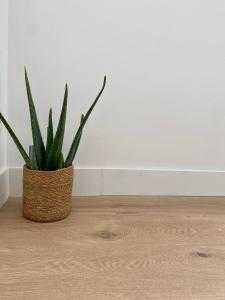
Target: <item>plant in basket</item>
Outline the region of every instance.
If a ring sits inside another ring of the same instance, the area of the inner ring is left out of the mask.
[[[88,110],[86,114],[82,114],[80,120],[80,124],[76,132],[67,156],[64,156],[62,152],[66,120],[67,108],[68,88],[66,83],[63,102],[60,116],[57,128],[54,130],[52,115],[52,109],[49,110],[47,133],[47,139],[45,144],[43,140],[31,91],[27,73],[25,68],[25,78],[31,125],[33,141],[33,145],[29,149],[29,156],[17,137],[14,131],[0,112],[0,119],[8,131],[23,158],[25,162],[23,170],[23,214],[25,218],[35,221],[46,222],[62,219],[69,215],[71,209],[71,205],[73,178],[73,161],[77,152],[81,139],[84,127],[91,113],[98,101],[106,85],[106,77],[104,77],[103,84],[101,89],[94,101]]]

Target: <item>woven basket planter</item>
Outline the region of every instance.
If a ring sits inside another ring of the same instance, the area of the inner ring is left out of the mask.
[[[33,221],[42,222],[47,222],[56,221],[62,219],[66,217],[70,214],[71,210],[72,189],[73,181],[73,166],[61,169],[54,171],[40,171],[28,169],[27,167],[24,167],[23,172],[23,216],[28,219]]]

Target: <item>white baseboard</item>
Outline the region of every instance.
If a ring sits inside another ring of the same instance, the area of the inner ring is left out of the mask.
[[[5,203],[9,195],[9,174],[8,169],[2,169],[4,170],[0,170],[0,207]]]
[[[101,181],[101,170],[97,169],[76,169],[75,172],[74,182],[73,189],[73,195],[81,195],[85,196],[100,195],[102,194],[102,189],[101,191],[102,186]],[[10,196],[13,197],[18,197],[22,196],[22,175],[23,169],[21,168],[10,168],[9,171],[9,176]]]
[[[73,195],[91,196],[94,195],[172,195],[195,196],[225,196],[225,171],[206,171],[184,170],[148,170],[126,169],[76,169],[75,172]],[[22,196],[22,168],[10,168],[9,173],[10,196]]]

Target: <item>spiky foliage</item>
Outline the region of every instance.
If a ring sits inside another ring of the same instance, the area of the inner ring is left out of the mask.
[[[65,90],[64,99],[61,113],[58,125],[57,130],[50,149],[47,159],[47,164],[46,166],[47,170],[54,170],[58,168],[60,160],[63,142],[65,127],[66,119],[67,105],[68,89],[66,84]]]
[[[1,113],[0,114],[0,119],[8,131],[10,135],[17,147],[24,160],[26,164],[29,168],[33,168],[33,166],[32,162],[22,145],[14,132],[10,126]]]
[[[67,167],[71,165],[73,161],[79,145],[83,129],[91,113],[98,101],[105,87],[106,83],[106,76],[104,76],[103,85],[100,91],[95,99],[93,103],[87,112],[85,116],[81,117],[81,122],[79,127],[77,131],[71,146],[67,157],[65,162],[65,166]]]
[[[47,133],[46,151],[45,160],[45,164],[47,164],[47,161],[48,155],[52,145],[54,137],[53,127],[52,112],[52,107],[49,112],[48,124]]]
[[[35,152],[37,164],[39,169],[41,170],[44,168],[45,148],[42,137],[39,125],[35,107],[33,100],[30,86],[27,74],[26,67],[25,69],[25,78],[27,94],[28,102],[29,104],[30,116],[32,133]]]
[[[15,133],[1,113],[0,114],[0,120],[6,128],[17,147],[24,160],[27,167],[31,169],[46,170],[46,171],[59,169],[71,166],[77,152],[81,139],[84,127],[91,113],[98,101],[106,85],[106,76],[104,79],[102,87],[90,108],[85,115],[81,114],[80,124],[72,143],[68,154],[65,161],[62,151],[65,128],[66,120],[67,108],[68,88],[66,83],[63,103],[57,129],[55,135],[53,130],[52,109],[49,111],[46,148],[44,144],[41,133],[37,115],[33,99],[26,69],[25,70],[25,79],[30,115],[31,126],[33,139],[33,144],[30,148],[30,157],[26,152]]]

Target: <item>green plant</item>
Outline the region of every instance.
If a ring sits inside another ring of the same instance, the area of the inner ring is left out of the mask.
[[[14,132],[2,114],[0,112],[0,119],[8,131],[10,135],[17,147],[25,162],[27,167],[32,169],[41,170],[54,170],[71,166],[72,164],[78,149],[82,135],[83,129],[92,111],[99,99],[105,87],[106,81],[106,75],[104,78],[102,87],[100,91],[95,99],[93,103],[85,115],[81,114],[80,124],[72,143],[65,161],[62,152],[62,150],[64,135],[66,120],[67,108],[68,88],[66,83],[63,103],[59,120],[55,135],[53,130],[52,109],[49,111],[46,146],[44,144],[41,133],[35,107],[33,100],[30,86],[26,69],[25,70],[25,78],[28,102],[29,106],[31,125],[33,140],[33,145],[32,149],[34,149],[33,155],[28,155]]]

